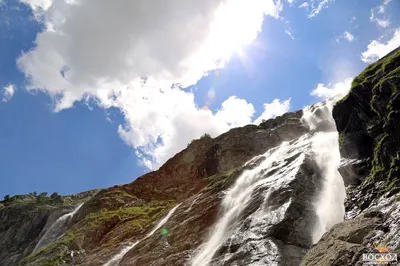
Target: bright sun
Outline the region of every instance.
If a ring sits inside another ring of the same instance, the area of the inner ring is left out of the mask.
[[[268,15],[278,19],[281,9],[281,5],[275,4],[274,0],[224,0],[214,12],[213,19],[208,26],[209,30],[207,37],[199,46],[198,50],[181,63],[185,68],[193,70],[193,77],[200,72],[205,73],[219,68],[223,68],[233,54],[237,54],[242,61],[246,58],[244,48],[255,40],[261,30],[265,15]]]
[[[261,0],[230,0],[220,5],[215,12],[215,18],[211,25],[211,29],[209,37],[207,41],[207,48],[211,50],[207,51],[219,57],[223,60],[228,60],[234,52],[241,53],[243,48],[251,43],[257,36],[260,31],[263,20],[266,7],[265,3],[269,1]]]

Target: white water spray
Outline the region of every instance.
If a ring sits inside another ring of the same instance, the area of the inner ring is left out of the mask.
[[[334,225],[343,221],[345,212],[344,201],[346,197],[346,193],[343,179],[338,170],[340,163],[340,157],[338,137],[338,131],[331,132],[319,132],[314,135],[312,143],[312,149],[315,155],[314,159],[322,172],[323,181],[324,179],[322,190],[314,205],[319,221],[317,221],[314,231],[313,238],[313,243],[318,242],[324,233],[328,231]],[[305,108],[303,117],[312,130],[316,128],[319,122],[328,121],[331,125],[335,125],[332,115],[332,109],[334,104],[334,100],[329,100],[325,103],[320,103],[316,105],[319,115],[315,115],[311,107]]]
[[[192,266],[204,266],[209,265],[215,253],[218,249],[232,234],[238,222],[238,218],[242,212],[247,206],[251,199],[253,193],[256,188],[264,187],[271,188],[275,186],[284,185],[289,183],[295,175],[305,156],[300,156],[293,161],[293,165],[287,166],[284,170],[285,159],[291,157],[300,152],[306,150],[309,142],[306,137],[300,139],[294,145],[287,142],[282,143],[279,147],[269,150],[263,155],[266,159],[253,169],[244,171],[232,187],[228,191],[222,202],[222,214],[212,231],[208,239],[197,254],[192,260]],[[270,171],[278,170],[277,172],[265,179],[265,170]],[[269,193],[267,192],[264,198],[268,198]],[[260,217],[255,217],[254,224],[255,222]]]
[[[199,198],[201,197],[202,193],[199,193],[194,199],[188,209],[184,211],[185,213],[190,211],[195,203],[196,203]]]
[[[83,204],[83,203],[79,205],[73,210],[73,211],[64,215],[60,217],[50,226],[45,233],[41,238],[35,247],[32,253],[32,254],[37,252],[37,251],[55,241],[60,238],[64,232],[61,230],[66,227],[72,218],[80,208]]]
[[[181,204],[182,203],[180,203],[169,211],[167,215],[161,220],[160,220],[154,228],[143,238],[133,243],[132,243],[124,248],[116,255],[114,257],[104,264],[104,266],[117,266],[122,259],[125,255],[127,253],[140,242],[146,239],[152,235],[162,226],[166,223],[176,210]]]
[[[313,154],[317,164],[321,171],[323,182],[323,189],[320,193],[314,206],[319,220],[312,236],[314,242],[319,240],[321,236],[335,224],[343,220],[345,191],[342,178],[337,170],[340,164],[340,158],[337,131],[306,134],[294,141],[282,143],[279,147],[269,150],[263,155],[266,159],[258,166],[251,170],[244,171],[238,178],[235,183],[227,192],[221,204],[221,215],[205,242],[191,261],[191,266],[206,266],[210,264],[216,251],[230,238],[235,238],[239,224],[239,217],[251,200],[252,195],[256,188],[264,188],[264,201],[266,203],[272,187],[280,188],[285,186],[294,179],[304,160],[306,154]],[[258,239],[258,245],[251,245],[257,254],[264,254],[263,265],[278,265],[279,250],[273,247],[272,242],[265,238],[258,228],[264,225],[265,228],[282,220],[290,202],[287,202],[273,212],[267,205],[246,218],[251,220],[250,227],[247,231],[245,239]],[[333,102],[317,104],[318,116],[313,112],[313,108],[305,108],[303,119],[312,130],[316,129],[324,119],[325,126],[335,129],[335,123],[331,114]],[[298,156],[295,160],[289,164],[285,163],[285,159]],[[270,176],[265,177],[265,171],[278,170]],[[224,254],[222,259],[226,262],[233,254]],[[248,251],[245,246],[242,252]],[[261,157],[257,156],[249,162]]]

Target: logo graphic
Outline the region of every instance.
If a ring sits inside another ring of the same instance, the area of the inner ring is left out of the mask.
[[[397,254],[393,253],[390,253],[390,248],[387,244],[383,243],[380,243],[374,246],[375,250],[379,253],[364,253],[362,257],[364,265],[387,265],[396,264],[397,260]]]
[[[380,244],[375,245],[375,249],[380,253],[389,253],[390,251],[389,246],[387,244],[383,243],[378,243]]]

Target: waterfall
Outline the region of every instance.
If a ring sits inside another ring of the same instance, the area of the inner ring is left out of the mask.
[[[232,234],[238,224],[240,215],[247,206],[255,189],[262,186],[267,188],[264,199],[265,203],[268,200],[269,188],[281,185],[283,186],[291,181],[302,161],[303,157],[300,156],[284,169],[285,159],[293,156],[299,151],[306,149],[309,142],[307,138],[302,138],[292,145],[288,142],[283,142],[279,147],[269,150],[261,157],[255,158],[265,158],[261,164],[253,169],[244,171],[231,188],[227,192],[221,204],[222,214],[213,229],[208,239],[199,252],[192,260],[192,266],[204,266],[209,265],[216,251]],[[252,223],[257,225],[257,220],[262,216],[265,209],[263,207],[253,218]],[[265,171],[273,172],[277,172],[265,179]],[[275,217],[279,217],[282,212],[277,212]]]
[[[176,210],[181,204],[182,203],[180,203],[170,210],[166,216],[161,220],[160,220],[154,228],[143,238],[135,242],[130,244],[124,248],[116,255],[114,257],[104,264],[104,266],[117,266],[122,259],[125,255],[127,253],[134,247],[139,243],[144,240],[151,236],[168,221],[173,214]]]
[[[63,235],[64,231],[69,224],[72,218],[80,208],[83,204],[83,203],[79,205],[78,205],[75,209],[68,213],[60,217],[49,227],[36,245],[32,253],[32,254],[35,253],[42,248],[52,243],[58,239]]]
[[[184,211],[185,213],[190,211],[195,203],[196,203],[199,198],[201,197],[202,193],[199,193],[194,199],[189,207],[189,208]]]
[[[332,226],[343,219],[344,211],[344,186],[343,181],[337,169],[340,162],[337,134],[334,121],[331,115],[332,103],[326,102],[316,106],[304,108],[303,121],[309,125],[311,132],[289,142],[284,142],[279,146],[269,150],[264,154],[249,161],[245,165],[253,163],[262,159],[261,163],[250,170],[245,170],[237,179],[231,188],[227,190],[221,204],[220,216],[205,241],[199,248],[191,260],[191,266],[224,265],[237,265],[244,262],[239,260],[245,256],[253,258],[245,265],[280,265],[281,255],[274,239],[265,234],[270,228],[283,220],[291,202],[291,197],[283,202],[274,202],[282,194],[288,191],[306,158],[313,158],[320,171],[320,179],[323,189],[315,199],[313,212],[317,217],[313,218],[316,224],[313,232],[308,233],[308,239],[312,238],[313,242],[318,241],[322,234]],[[317,132],[320,127],[325,128],[327,132]],[[255,204],[256,199],[262,199],[262,203]],[[228,251],[233,244],[234,248],[232,252]],[[222,247],[224,251],[216,254]],[[273,192],[277,197],[272,197]],[[245,211],[246,216],[242,215]]]
[[[318,242],[324,233],[328,231],[333,225],[343,221],[345,213],[344,202],[346,197],[346,193],[343,179],[338,170],[341,159],[339,149],[338,133],[335,127],[334,131],[328,132],[320,132],[315,134],[312,143],[312,149],[315,155],[315,160],[322,172],[323,180],[323,187],[319,196],[314,205],[318,218],[318,220],[314,229],[313,240],[314,243]],[[324,121],[331,125],[335,125],[332,115],[332,109],[335,102],[333,99],[316,105],[315,111],[310,107],[305,108],[303,118],[308,124],[312,130],[317,128],[320,123]]]

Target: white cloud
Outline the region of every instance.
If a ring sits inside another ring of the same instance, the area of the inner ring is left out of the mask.
[[[167,95],[160,95],[150,98],[148,105],[154,107],[151,111],[147,111],[146,118],[138,120],[131,116],[134,115],[143,115],[136,106],[136,100],[123,95],[127,102],[132,102],[131,111],[123,110],[125,113],[130,115],[127,120],[131,122],[124,127],[120,125],[119,132],[122,138],[127,144],[140,149],[137,153],[142,160],[143,164],[151,169],[157,168],[169,158],[187,146],[192,139],[196,139],[205,133],[215,137],[229,130],[230,128],[242,126],[252,123],[252,118],[255,111],[253,105],[242,99],[232,96],[222,103],[220,109],[214,114],[208,110],[200,110],[195,106],[193,94],[181,91],[172,89],[164,92]],[[264,104],[264,113],[253,122],[257,124],[264,119],[271,118],[284,113],[288,111],[290,106],[290,100],[280,102],[277,98],[273,102]],[[162,144],[156,144],[157,139]]]
[[[83,0],[77,2],[71,1],[54,1],[50,6],[29,2],[32,8],[42,5],[44,12],[41,17],[47,28],[36,36],[36,47],[18,59],[18,65],[30,82],[28,90],[41,90],[46,92],[54,99],[56,112],[71,107],[76,101],[95,98],[100,106],[106,108],[115,107],[120,109],[125,117],[125,125],[119,127],[119,134],[124,141],[135,148],[145,166],[156,168],[181,149],[186,147],[187,143],[207,132],[213,136],[220,134],[232,127],[249,123],[254,112],[253,106],[245,101],[234,97],[227,99],[216,114],[198,108],[192,93],[181,89],[196,83],[207,72],[224,66],[229,59],[230,55],[255,39],[260,31],[265,15],[278,18],[283,6],[281,1],[265,0],[208,0],[198,1],[176,0],[139,0],[133,1]]]
[[[380,18],[376,17],[374,13],[374,9],[376,10],[378,14],[384,15],[385,12],[387,7],[390,3],[393,0],[383,0],[383,3],[375,8],[371,9],[371,13],[370,20],[371,22],[375,22],[378,26],[385,28],[389,26],[390,24],[390,20],[386,18]]]
[[[324,0],[320,1],[316,7],[313,6],[310,15],[309,13],[309,18],[311,18],[318,15],[324,6],[326,6],[330,0]]]
[[[299,7],[300,8],[308,8],[309,7],[309,3],[307,2],[302,3]]]
[[[264,111],[261,115],[261,116],[257,118],[254,122],[254,124],[260,124],[263,120],[267,120],[274,117],[279,116],[289,111],[290,105],[290,98],[282,102],[278,100],[280,99],[275,99],[270,103],[265,103],[264,106]]]
[[[354,34],[353,36],[350,32],[346,31],[345,31],[343,35],[343,36],[347,41],[352,42],[354,39]]]
[[[293,41],[295,39],[292,34],[290,30],[285,30],[285,32]]]
[[[395,30],[395,31],[392,38],[387,41],[386,43],[382,43],[379,41],[375,40],[371,41],[367,47],[366,51],[362,52],[361,56],[361,60],[366,63],[371,63],[376,61],[384,56],[393,50],[400,46],[400,28],[399,28]]]
[[[377,24],[378,25],[385,28],[389,26],[390,25],[390,21],[387,19],[376,19],[374,20]]]
[[[50,8],[52,4],[52,0],[17,0],[20,2],[27,5],[32,9],[35,19],[41,22],[42,22],[45,12]],[[69,0],[65,0],[67,1]]]
[[[309,12],[308,17],[309,18],[315,17],[316,16],[321,12],[323,8],[327,8],[329,2],[333,2],[336,0],[308,0],[310,1],[306,1],[299,6],[299,8],[303,8],[307,10]]]
[[[231,96],[226,100],[222,103],[222,107],[217,112],[215,116],[218,119],[225,122],[231,127],[237,127],[252,123],[251,122],[251,118],[255,112],[255,110],[252,104],[247,103],[247,101],[243,99],[240,99],[235,96]]]
[[[378,13],[384,14],[383,13],[385,12],[386,8],[386,6],[393,0],[384,0],[382,5],[378,6]]]
[[[3,97],[2,101],[4,102],[8,102],[13,96],[16,90],[16,89],[15,85],[11,84],[6,85],[3,89]]]
[[[337,37],[336,38],[336,42],[339,43],[340,43],[341,38],[342,39],[346,39],[349,42],[351,42],[355,40],[355,39],[354,35],[347,31],[346,30],[343,34]]]
[[[371,9],[371,13],[370,20],[371,22],[375,22],[378,26],[385,28],[389,26],[390,24],[390,20],[388,19],[380,19],[376,17],[375,17],[373,9]]]
[[[333,84],[328,84],[326,85],[321,83],[313,90],[312,90],[310,94],[319,98],[323,99],[323,100],[331,98],[339,99],[345,96],[348,92],[351,87],[351,85],[353,78],[348,78],[343,81]]]
[[[45,10],[49,9],[52,3],[52,0],[19,0],[19,2],[23,3],[31,7],[31,9],[35,12],[39,10],[40,9]]]

